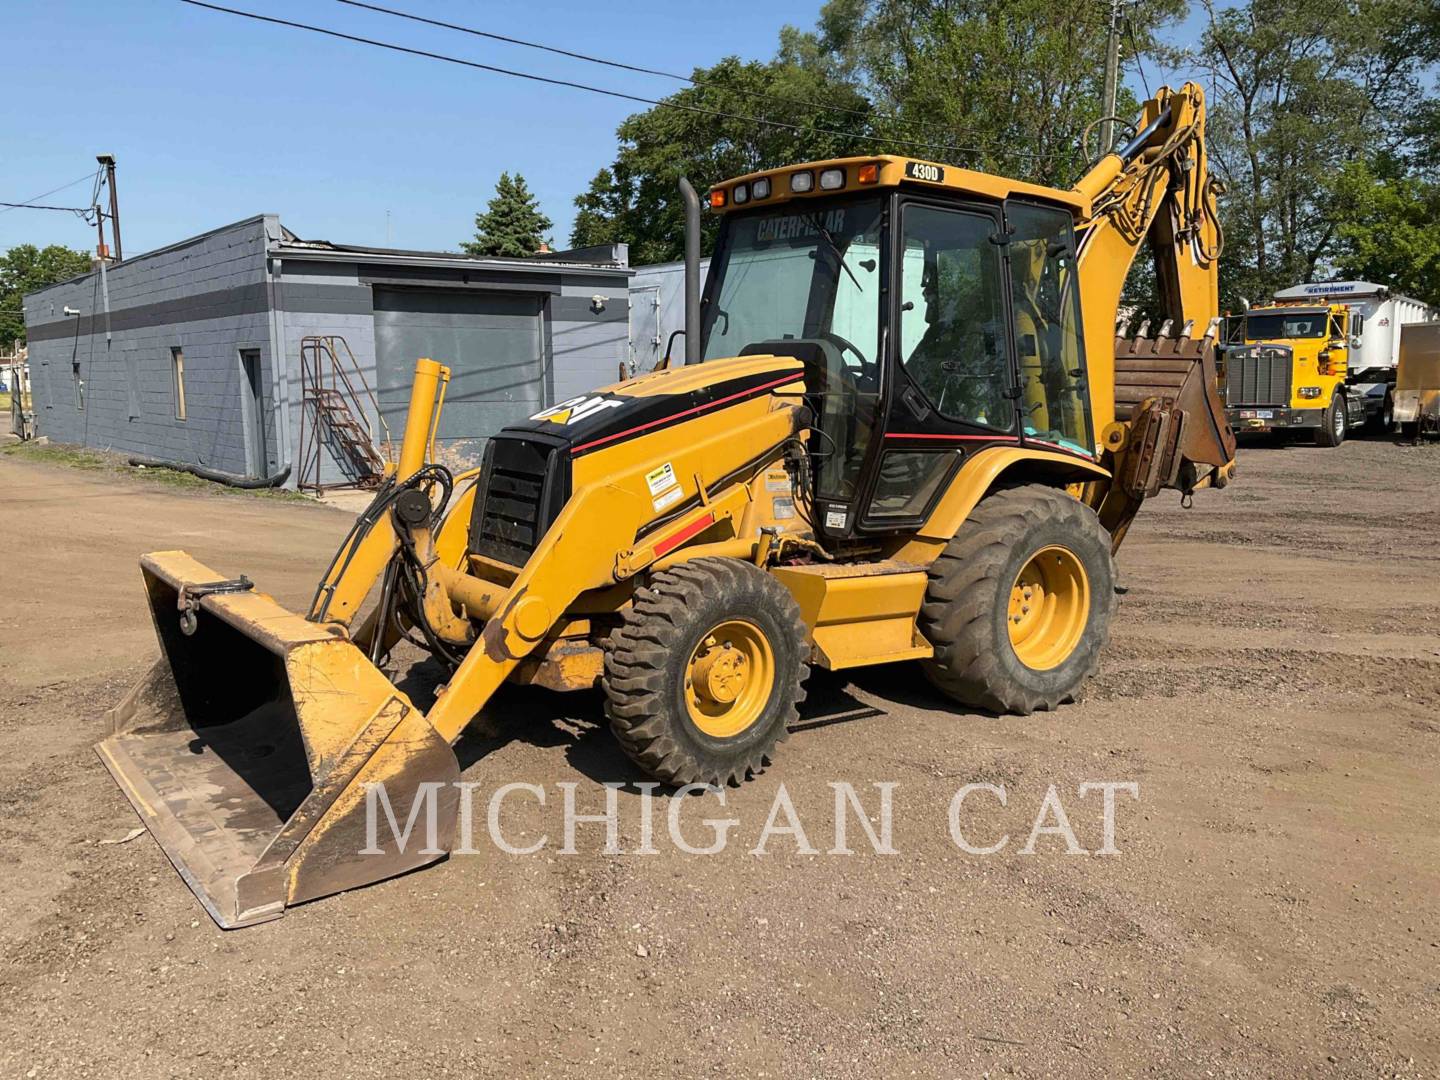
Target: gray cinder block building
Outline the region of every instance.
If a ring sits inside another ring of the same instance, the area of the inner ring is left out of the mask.
[[[401,437],[414,359],[426,355],[454,369],[437,438],[444,458],[457,466],[477,461],[486,438],[506,423],[615,379],[628,355],[628,265],[624,245],[514,259],[473,258],[449,253],[389,250],[299,239],[270,214],[251,218],[38,291],[24,300],[38,433],[54,440],[191,465],[243,478],[274,478],[289,469],[286,484],[354,480],[357,466],[338,412],[325,419],[323,402],[338,397],[374,444]]]

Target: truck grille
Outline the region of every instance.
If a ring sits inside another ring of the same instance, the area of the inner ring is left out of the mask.
[[[1227,406],[1288,406],[1291,399],[1292,351],[1288,347],[1263,345],[1232,347],[1226,350],[1225,389]]]
[[[518,567],[525,564],[568,496],[568,475],[560,475],[565,455],[556,452],[560,446],[524,437],[508,437],[502,434],[492,438],[487,447],[470,526],[470,551]]]

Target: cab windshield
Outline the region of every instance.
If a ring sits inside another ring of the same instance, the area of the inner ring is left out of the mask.
[[[1251,314],[1246,316],[1245,335],[1247,341],[1266,341],[1325,337],[1328,329],[1328,312],[1298,312],[1292,313]]]
[[[879,283],[881,200],[869,199],[809,204],[793,203],[767,211],[729,215],[722,241],[710,266],[704,307],[702,358],[706,360],[738,356],[762,344],[790,340],[829,342],[843,353],[846,367],[872,367],[878,362],[881,288]]]
[[[882,343],[881,235],[884,199],[873,197],[862,199],[818,200],[728,216],[707,280],[702,319],[702,360],[766,353],[794,356],[806,363],[806,384],[819,405],[811,456],[817,465],[816,488],[820,497],[848,501],[856,496],[864,462],[877,425]]]

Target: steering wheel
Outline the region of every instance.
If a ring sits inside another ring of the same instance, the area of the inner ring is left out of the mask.
[[[864,354],[849,340],[838,334],[828,330],[820,330],[816,336],[821,339],[829,341],[837,346],[841,351],[841,362],[851,380],[858,390],[862,379],[867,378],[865,370],[868,365],[868,361]],[[844,356],[845,351],[853,353],[859,362],[855,364],[846,363]]]

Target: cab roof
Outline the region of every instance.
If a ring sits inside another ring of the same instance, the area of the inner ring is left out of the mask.
[[[1077,192],[1053,188],[968,169],[895,155],[879,155],[814,161],[751,173],[717,183],[709,189],[707,201],[712,211],[725,212],[841,193],[854,193],[876,188],[904,187],[916,190],[930,189],[997,200],[1018,196],[1055,203],[1081,215],[1088,210],[1087,200]],[[755,196],[755,181],[768,181],[768,193],[761,197]],[[839,184],[827,178],[831,186],[821,188],[822,173],[833,177],[837,169],[841,174]],[[795,189],[807,173],[809,186],[805,191]]]

